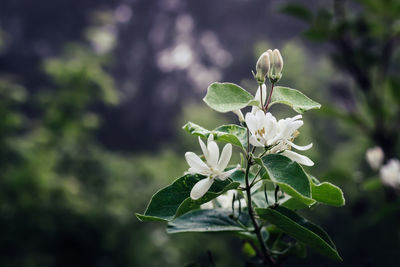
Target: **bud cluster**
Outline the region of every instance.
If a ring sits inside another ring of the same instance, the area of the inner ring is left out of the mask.
[[[256,73],[255,77],[258,83],[260,84],[265,82],[265,79],[267,76],[271,83],[275,83],[279,81],[282,76],[283,60],[281,55],[278,49],[273,50],[269,49],[261,55],[258,60],[256,64]]]

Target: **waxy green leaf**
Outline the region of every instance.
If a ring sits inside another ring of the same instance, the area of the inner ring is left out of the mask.
[[[298,163],[282,155],[276,154],[270,154],[264,156],[260,159],[256,159],[256,162],[266,170],[267,175],[263,175],[263,178],[269,178],[271,181],[280,186],[281,189],[289,195],[301,201],[309,206],[316,202],[311,197],[311,187],[310,182],[307,175],[302,168]]]
[[[275,86],[271,99],[271,105],[278,103],[285,104],[289,106],[294,110],[299,113],[303,113],[308,110],[313,109],[318,109],[322,106],[320,104],[312,100],[298,90],[280,86]]]
[[[235,110],[241,109],[249,105],[256,105],[260,102],[254,100],[254,96],[239,86],[235,84],[231,83],[221,83],[217,82],[211,84],[208,88],[207,93],[203,100],[208,106],[217,111],[222,113],[229,112]]]
[[[255,206],[261,208],[266,208],[275,204],[274,190],[267,190],[266,193],[268,199],[268,203],[265,198],[265,193],[262,191],[256,192],[256,193],[252,195],[252,199]],[[289,209],[293,210],[297,210],[302,209],[310,207],[301,201],[288,195],[285,195],[285,196],[278,199],[279,206],[283,206]]]
[[[195,210],[185,214],[178,218],[168,223],[167,230],[168,233],[196,232],[240,232],[248,230],[242,226],[250,227],[248,229],[252,230],[250,219],[247,212],[242,212],[239,218],[233,218],[231,210],[223,209],[206,209],[202,210]],[[234,215],[238,216],[237,210]]]
[[[262,220],[263,219],[274,225],[287,234],[300,241],[322,254],[337,260],[342,260],[338,253],[334,244],[328,235],[323,229],[288,209],[281,206],[278,206],[273,208],[256,208],[255,210]]]
[[[190,192],[194,185],[200,180],[206,178],[205,176],[187,174],[177,179],[170,185],[157,192],[152,198],[144,214],[136,214],[137,218],[142,221],[169,221],[190,211],[199,208],[201,204],[205,203],[215,198],[229,190],[235,189],[239,186],[239,182],[232,182],[228,179],[224,181],[215,180],[209,191],[201,198],[197,200],[190,199]]]
[[[312,191],[312,198],[317,201],[326,204],[334,206],[341,206],[345,205],[345,199],[342,190],[338,187],[328,182],[318,183],[313,182],[315,181],[311,181]]]
[[[233,144],[242,148],[247,148],[247,132],[246,128],[236,125],[224,125],[217,128],[211,131],[208,130],[192,122],[189,122],[183,126],[183,129],[192,135],[199,136],[206,139],[208,138],[209,134],[214,134],[214,141],[220,141]]]

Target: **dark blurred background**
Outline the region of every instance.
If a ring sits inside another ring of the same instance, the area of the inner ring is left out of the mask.
[[[382,186],[377,173],[368,166],[365,160],[365,149],[377,145],[383,148],[386,160],[400,156],[400,71],[399,35],[400,31],[400,4],[398,0],[315,0],[293,1],[263,0],[197,1],[163,0],[122,0],[114,1],[64,0],[52,1],[2,0],[0,4],[0,266],[182,266],[193,263],[209,266],[208,251],[212,253],[217,266],[243,266],[246,259],[240,240],[226,235],[196,234],[167,235],[163,223],[139,223],[133,213],[143,212],[152,194],[181,175],[188,168],[183,156],[185,151],[198,151],[197,140],[180,129],[189,120],[211,129],[222,123],[235,123],[236,117],[231,114],[219,114],[207,108],[201,100],[209,84],[216,81],[236,82],[254,93],[256,86],[251,74],[258,56],[268,48],[280,48],[286,65],[280,83],[300,90],[323,105],[323,109],[305,114],[300,138],[303,143],[312,141],[315,147],[307,154],[316,164],[310,171],[322,181],[329,181],[342,187],[347,201],[344,208],[320,206],[302,214],[325,228],[336,244],[344,260],[342,264],[333,262],[310,251],[306,259],[288,259],[287,266],[400,266],[398,255],[400,248],[400,206],[398,190]],[[295,114],[279,106],[273,108],[279,118]]]

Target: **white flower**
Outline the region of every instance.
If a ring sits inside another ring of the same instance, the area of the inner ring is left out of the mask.
[[[390,159],[387,164],[381,167],[380,172],[380,177],[383,183],[386,185],[397,188],[400,187],[400,161],[397,159]]]
[[[226,209],[231,209],[232,207],[232,202],[235,195],[235,197],[234,208],[238,210],[239,206],[243,208],[244,207],[246,206],[246,202],[243,198],[239,200],[237,197],[237,193],[233,190],[229,190],[228,192],[217,197],[215,200],[221,208]],[[208,202],[201,205],[200,208],[203,209],[210,209],[214,208],[213,202],[214,200]],[[239,203],[240,200],[240,204]]]
[[[209,189],[213,183],[215,179],[224,180],[228,178],[232,173],[236,171],[239,167],[233,169],[228,171],[224,171],[228,164],[232,154],[232,144],[226,144],[222,151],[220,158],[219,155],[219,150],[218,146],[214,140],[213,142],[213,136],[214,135],[210,134],[207,143],[207,147],[199,136],[199,142],[205,158],[206,162],[202,161],[199,156],[192,152],[188,152],[185,154],[186,160],[190,167],[188,172],[194,174],[200,174],[208,177],[201,180],[195,184],[191,191],[190,195],[192,199],[196,200],[202,197]]]
[[[382,164],[384,157],[384,153],[381,147],[377,146],[376,147],[368,149],[366,153],[366,159],[371,168],[375,170],[379,169],[379,168]]]
[[[250,143],[254,146],[261,147],[269,146],[273,145],[272,139],[273,140],[277,134],[278,129],[277,126],[277,121],[275,117],[270,113],[265,113],[261,110],[257,110],[254,115],[252,112],[246,114],[245,120],[251,134],[249,139]]]
[[[298,129],[303,125],[302,116],[298,115],[292,118],[288,118],[277,121],[275,117],[270,113],[265,113],[259,109],[255,114],[251,113],[246,114],[245,120],[251,134],[249,140],[252,145],[258,147],[271,147],[269,153],[279,153],[301,164],[308,166],[315,165],[308,157],[299,154],[290,150],[292,147],[298,150],[307,150],[312,147],[312,143],[306,146],[298,146],[292,142],[298,133]]]

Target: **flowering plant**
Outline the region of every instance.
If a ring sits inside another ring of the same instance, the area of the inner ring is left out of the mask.
[[[282,76],[283,61],[279,50],[269,50],[262,54],[257,62],[254,77],[259,85],[255,97],[239,86],[231,83],[214,83],[210,85],[204,100],[207,105],[218,112],[234,112],[238,117],[240,124],[224,125],[210,131],[189,121],[183,128],[190,134],[198,137],[202,156],[189,151],[185,155],[189,168],[187,173],[156,193],[152,198],[144,214],[136,214],[141,221],[168,221],[167,232],[172,233],[195,232],[229,232],[243,238],[251,247],[254,253],[250,260],[253,264],[277,266],[289,255],[306,256],[306,246],[334,259],[341,260],[335,245],[324,230],[297,214],[297,210],[309,208],[319,203],[341,207],[345,202],[342,191],[336,186],[327,182],[320,182],[304,170],[302,165],[313,166],[314,162],[307,157],[291,150],[305,151],[311,148],[312,144],[301,146],[294,143],[295,138],[299,135],[299,129],[303,124],[302,115],[278,120],[269,111],[270,106],[280,103],[289,106],[298,113],[303,113],[308,110],[320,108],[320,104],[312,100],[296,89],[276,85]],[[230,165],[233,145],[241,151],[241,163]],[[220,154],[217,142],[227,143]],[[244,116],[242,110],[251,105],[251,110]],[[266,84],[269,79],[269,91]]]

